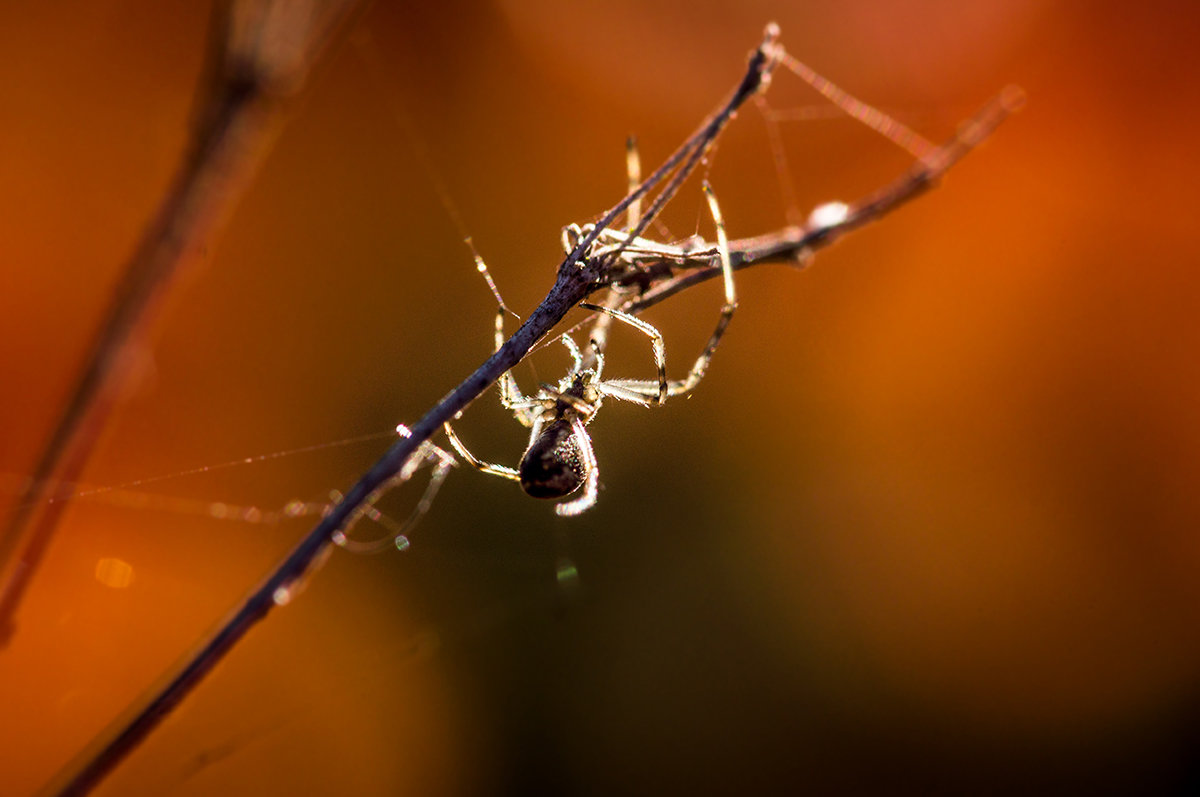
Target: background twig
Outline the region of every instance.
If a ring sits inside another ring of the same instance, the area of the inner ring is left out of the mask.
[[[168,296],[188,265],[197,263],[218,234],[265,155],[278,126],[280,103],[302,86],[310,67],[331,35],[355,8],[358,0],[306,1],[235,0],[215,5],[208,81],[198,100],[192,148],[127,265],[102,324],[96,332],[79,377],[27,483],[0,534],[0,647],[6,645],[15,629],[15,616],[24,592],[32,580],[92,450],[143,353],[139,350]]]

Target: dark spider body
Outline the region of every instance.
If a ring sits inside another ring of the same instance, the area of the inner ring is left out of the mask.
[[[544,429],[527,449],[518,467],[521,488],[531,497],[551,499],[561,498],[573,492],[581,486],[586,475],[586,468],[575,429],[569,418],[560,417]],[[567,406],[567,412],[575,411]]]
[[[595,370],[575,370],[557,387],[544,385],[538,395],[554,402],[543,407],[541,417],[534,425],[534,433],[517,469],[522,489],[531,497],[553,499],[565,497],[581,487],[587,477],[591,455],[590,441],[582,441],[583,427],[599,407],[600,397],[592,383],[596,378]]]

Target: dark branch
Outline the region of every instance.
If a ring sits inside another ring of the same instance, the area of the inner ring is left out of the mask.
[[[85,794],[143,740],[205,676],[239,639],[277,604],[277,597],[303,578],[337,532],[347,525],[375,493],[389,484],[417,449],[523,358],[578,303],[613,280],[606,266],[612,258],[587,260],[583,257],[597,237],[632,203],[680,167],[658,198],[647,219],[657,212],[692,169],[737,109],[763,86],[773,62],[770,48],[776,32],[770,25],[767,41],[752,54],[745,76],[726,103],[651,176],[604,215],[559,266],[557,280],[547,296],[504,345],[411,427],[409,436],[400,438],[247,598],[173,676],[169,674],[143,704],[107,732],[69,766],[59,782],[47,787],[46,793],[66,795]]]

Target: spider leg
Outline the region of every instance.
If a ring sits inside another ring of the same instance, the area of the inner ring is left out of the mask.
[[[589,341],[589,345],[594,371],[594,378],[597,382],[600,380],[604,364],[604,357],[602,347],[602,343],[593,336]]]
[[[569,254],[574,251],[579,242],[586,234],[580,226],[574,223],[572,223],[562,228],[561,235],[561,244],[565,254]]]
[[[595,387],[602,395],[639,404],[646,407],[657,406],[655,400],[658,394],[658,383],[641,380],[607,380],[595,383]]]
[[[567,348],[570,353],[573,365],[569,376],[573,376],[581,372],[583,368],[583,361],[582,354],[576,343],[569,335],[564,333],[559,339]]]
[[[641,169],[640,156],[635,135],[629,135],[626,140],[627,191],[632,194],[641,183]],[[616,248],[621,248],[625,256],[635,256],[642,251],[638,245],[647,242],[641,238],[630,239],[626,233],[614,230],[605,230],[609,237],[615,239]],[[608,329],[613,316],[608,313],[602,313],[596,319],[593,325],[591,336],[599,347],[603,348],[606,342]],[[640,196],[630,204],[626,213],[627,229],[632,231],[640,224],[642,201]],[[606,308],[613,309],[623,302],[623,297],[614,289],[610,289],[602,303]],[[614,247],[610,246],[600,252],[609,251]]]
[[[635,136],[631,135],[626,139],[626,161],[628,182],[627,187],[628,193],[633,193],[641,183],[641,176],[640,157]],[[627,221],[629,230],[633,230],[639,225],[641,214],[641,196],[630,204],[627,211]]]
[[[444,425],[444,430],[451,445],[459,455],[471,465],[484,473],[512,480],[519,481],[520,477],[517,470],[505,466],[481,461],[468,451],[447,421]]]
[[[580,307],[600,312],[627,323],[650,337],[655,361],[658,371],[657,391],[653,398],[646,395],[653,405],[661,404],[668,396],[669,386],[665,371],[665,344],[662,334],[654,326],[643,320],[617,309],[591,303],[581,302]],[[641,385],[648,385],[652,383],[635,380],[613,380],[597,386],[603,391],[606,386],[614,383],[626,387],[630,387],[626,383]],[[615,397],[630,400],[638,400],[616,393],[610,393]]]
[[[501,402],[504,407],[512,412],[519,422],[528,427],[532,421],[528,414],[520,410],[530,401],[521,391],[510,369],[502,374],[498,381]],[[494,334],[494,351],[499,351],[504,342],[503,320],[506,309],[502,303],[498,309],[495,319]]]
[[[475,248],[471,239],[467,238],[466,243],[470,247],[478,272],[482,275],[498,304],[497,312],[494,323],[494,351],[499,351],[504,342],[504,317],[506,313],[519,317],[506,306],[485,262]],[[533,419],[526,413],[521,411],[521,406],[530,400],[520,390],[510,369],[500,376],[498,383],[502,405],[513,412],[518,421],[527,427],[531,425]]]
[[[598,467],[591,440],[582,420],[578,417],[573,417],[572,422],[573,431],[586,476],[582,494],[573,500],[557,504],[554,509],[559,516],[575,516],[585,511],[596,503],[598,491]]]
[[[665,346],[661,333],[654,327],[646,322],[620,310],[589,303],[580,303],[581,307],[608,314],[629,324],[650,336],[659,373],[657,382],[645,380],[621,379],[599,382],[596,387],[602,394],[648,406],[659,406],[669,397],[685,395],[695,388],[702,379],[714,353],[737,307],[737,302],[725,228],[717,201],[710,185],[706,181],[703,187],[715,224],[718,243],[717,252],[722,268],[725,299],[717,324],[704,350],[694,364],[687,377],[682,380],[667,380],[665,373]]]
[[[723,220],[716,197],[709,183],[705,180],[703,188],[713,219],[716,231],[718,246],[718,255],[722,269],[725,299],[718,322],[703,352],[698,358],[686,379],[671,386],[670,395],[674,396],[687,394],[699,383],[705,374],[710,361],[737,307],[737,302],[726,232]]]

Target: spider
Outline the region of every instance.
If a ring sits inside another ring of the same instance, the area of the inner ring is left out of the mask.
[[[664,337],[653,325],[615,307],[621,295],[615,288],[605,305],[582,302],[578,306],[601,314],[589,342],[590,358],[588,362],[569,333],[559,338],[572,357],[572,367],[556,385],[543,384],[533,396],[523,395],[510,369],[499,380],[500,401],[530,433],[528,445],[517,468],[482,461],[471,454],[448,423],[443,427],[452,446],[467,462],[484,473],[516,481],[529,496],[548,499],[566,498],[582,488],[578,497],[558,503],[554,509],[561,516],[576,516],[596,504],[599,471],[587,425],[593,420],[606,396],[651,407],[663,404],[667,398],[689,394],[702,378],[737,306],[727,240],[719,207],[709,184],[703,186],[718,237],[715,248],[693,238],[681,245],[663,244],[609,229],[600,235],[586,257],[613,257],[621,267],[614,285],[637,274],[643,264],[667,262],[683,267],[711,264],[714,255],[719,259],[724,279],[725,302],[715,328],[705,348],[684,380],[671,380],[666,377]],[[604,358],[602,341],[608,319],[619,320],[649,336],[658,373],[656,380],[603,379]],[[563,230],[563,247],[569,252],[589,229],[571,225]],[[495,320],[495,346],[498,351],[504,340],[503,321],[507,309],[501,300]],[[482,259],[476,254],[477,266],[499,299]],[[631,160],[631,175],[636,167]]]

